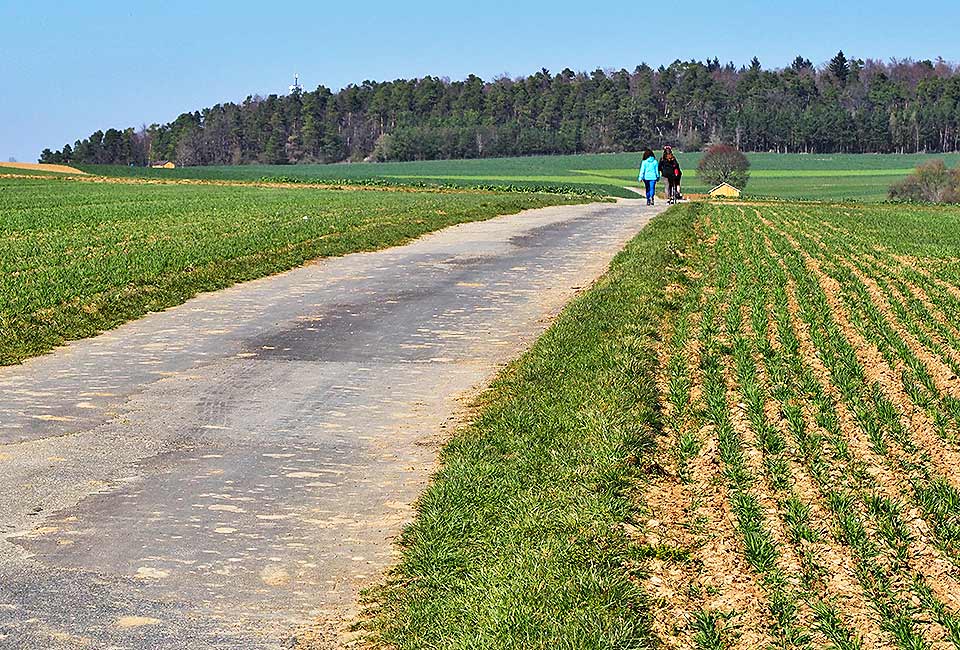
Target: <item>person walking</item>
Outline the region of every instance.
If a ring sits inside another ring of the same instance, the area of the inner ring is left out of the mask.
[[[672,151],[672,147],[666,146],[659,164],[659,171],[666,181],[666,195],[669,203],[676,203],[681,199],[680,188],[682,173],[678,162]]]
[[[656,183],[660,176],[659,164],[654,154],[650,149],[644,151],[638,179],[644,183],[646,192],[647,206],[654,205]]]

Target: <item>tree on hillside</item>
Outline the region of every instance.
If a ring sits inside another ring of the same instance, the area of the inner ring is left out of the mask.
[[[270,120],[270,124],[269,135],[263,155],[263,162],[267,164],[286,164],[288,161],[286,151],[287,138],[285,125],[281,112],[275,112]]]
[[[178,166],[191,166],[204,164],[202,153],[202,137],[199,129],[187,127],[183,132],[176,145],[175,152],[175,161]]]
[[[836,56],[828,63],[828,69],[831,75],[839,82],[841,86],[845,86],[850,74],[850,64],[841,49]]]
[[[698,177],[706,184],[712,186],[726,183],[743,190],[749,181],[749,171],[750,163],[742,152],[727,144],[716,144],[711,146],[701,159],[698,168]]]
[[[813,68],[813,64],[810,60],[798,55],[791,64],[791,68],[795,71],[800,72],[800,71],[809,70]]]
[[[122,149],[123,139],[122,133],[118,129],[110,128],[104,133],[103,144],[101,151],[101,159],[97,162],[108,163],[122,163],[124,162],[122,157],[123,153]]]

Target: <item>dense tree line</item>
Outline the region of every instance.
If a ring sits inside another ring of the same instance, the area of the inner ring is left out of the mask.
[[[785,69],[764,70],[756,58],[747,66],[721,65],[718,60],[677,62],[657,69],[642,64],[633,71],[539,72],[522,79],[499,78],[488,82],[474,76],[455,82],[433,77],[351,85],[335,93],[322,86],[314,91],[258,97],[183,114],[171,123],[133,129],[100,131],[59,151],[44,150],[41,161],[135,164],[164,159],[187,165],[323,162],[370,159],[405,160],[628,151],[671,144],[692,150],[707,142],[725,142],[747,151],[808,152],[913,152],[956,151],[960,146],[960,67],[945,62],[850,60],[841,52],[820,69],[801,56]]]

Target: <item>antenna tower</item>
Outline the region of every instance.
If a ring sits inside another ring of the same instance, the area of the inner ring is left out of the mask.
[[[295,79],[294,84],[289,87],[290,93],[294,94],[298,94],[302,92],[302,87],[299,81],[299,75],[295,73]]]

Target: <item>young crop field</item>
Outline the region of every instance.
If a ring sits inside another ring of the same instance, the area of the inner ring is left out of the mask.
[[[954,210],[773,205],[705,208],[697,223],[701,243],[682,261],[689,281],[676,289],[679,309],[662,336],[660,385],[664,427],[658,441],[658,466],[665,471],[643,497],[648,511],[640,536],[663,553],[649,564],[644,582],[654,605],[654,627],[661,637],[700,647],[960,647],[960,325],[960,284],[955,269],[960,250],[960,213]]]
[[[593,189],[610,195],[631,198],[633,194],[624,190],[624,186],[635,186],[640,157],[635,153],[617,154],[541,156],[495,159],[317,165],[190,167],[170,170],[90,165],[80,166],[88,172],[113,176],[136,176],[166,178],[192,178],[226,180],[258,180],[264,178],[283,178],[302,181],[379,181],[400,184],[423,183],[462,186],[562,186]],[[797,199],[828,200],[854,199],[872,201],[883,201],[891,184],[907,175],[920,163],[939,157],[952,167],[960,162],[960,154],[932,156],[918,154],[900,155],[850,154],[807,155],[762,153],[748,155],[752,165],[752,176],[747,191],[750,195]],[[684,189],[689,193],[699,193],[709,189],[696,178],[696,168],[702,153],[678,154],[684,173]]]
[[[45,352],[64,341],[89,336],[149,312],[181,303],[193,295],[291,268],[312,259],[395,245],[445,226],[548,205],[582,201],[577,197],[537,194],[525,194],[347,191],[226,185],[147,185],[0,177],[0,366]]]
[[[959,648],[960,637],[960,209],[758,203],[737,205],[690,204],[662,214],[618,257],[606,278],[567,311],[542,340],[485,396],[483,413],[444,452],[445,467],[420,504],[420,517],[404,536],[404,559],[390,585],[378,595],[374,631],[398,647],[454,647],[483,638],[492,647],[839,648]]]

